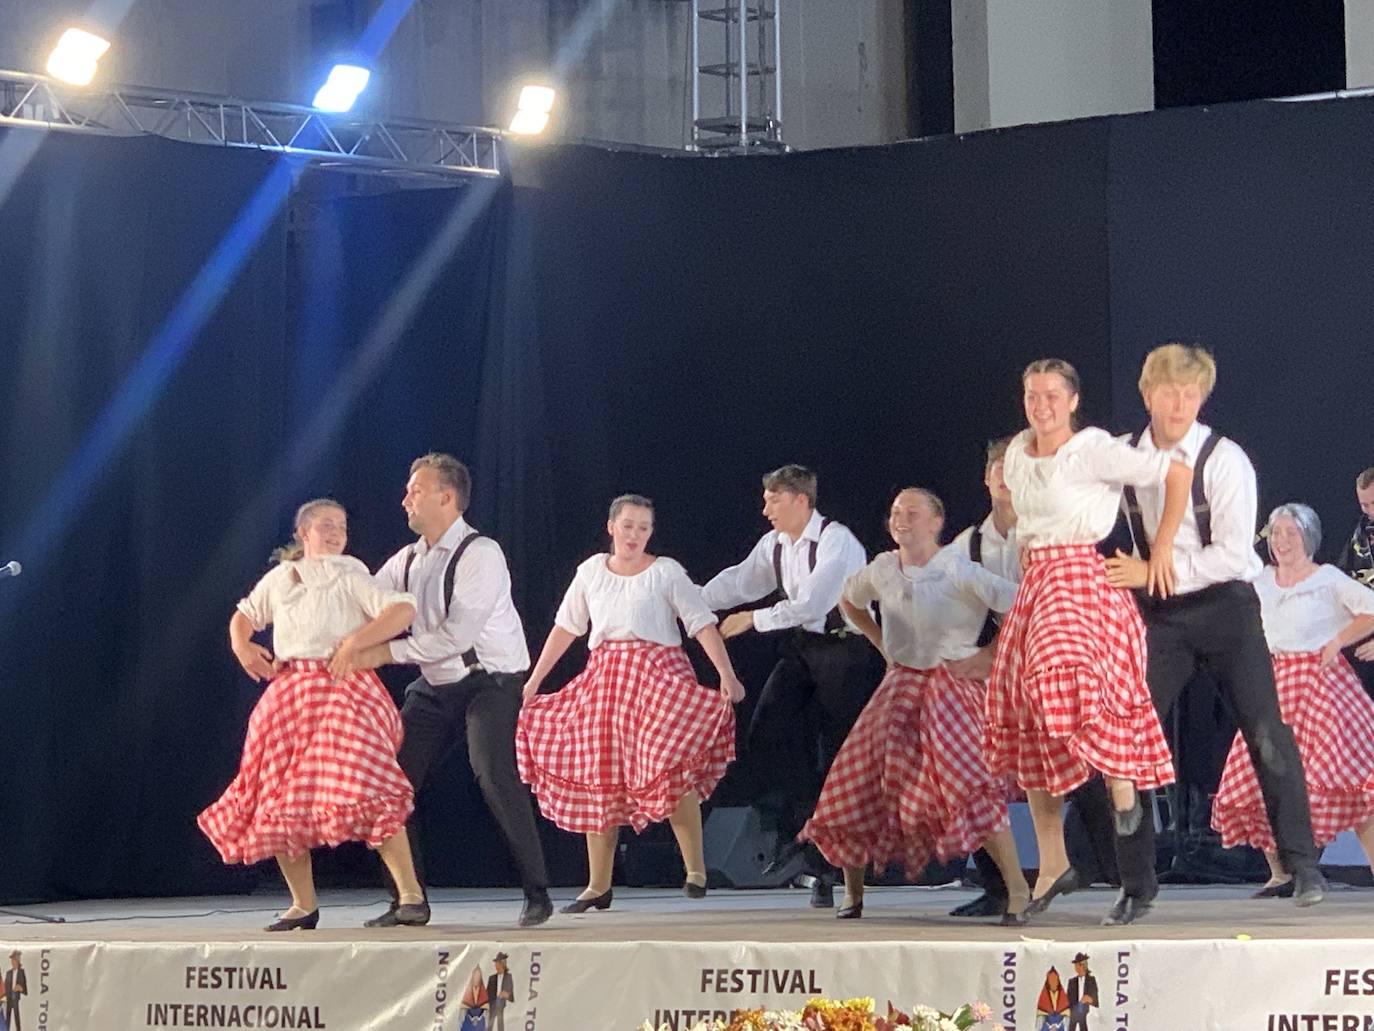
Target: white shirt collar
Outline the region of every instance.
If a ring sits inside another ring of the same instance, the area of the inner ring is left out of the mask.
[[[821,537],[821,528],[824,520],[818,511],[813,510],[813,514],[805,527],[801,536],[795,543],[799,544],[803,541],[812,541],[819,542]],[[786,539],[791,543],[790,538]]]
[[[1182,439],[1174,448],[1170,449],[1170,453],[1179,454],[1188,465],[1192,466],[1196,464],[1196,460],[1202,445],[1210,433],[1210,428],[1196,420]],[[1152,430],[1148,429],[1141,436],[1142,449],[1153,451],[1160,451],[1154,442]]]
[[[460,541],[471,532],[471,528],[465,521],[464,517],[460,515],[438,540],[433,546],[434,550],[451,551],[455,549]],[[422,535],[415,545],[415,553],[418,558],[424,555],[431,549],[427,541]]]

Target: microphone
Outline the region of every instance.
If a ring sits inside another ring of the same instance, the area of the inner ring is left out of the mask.
[[[0,578],[11,577],[18,577],[22,572],[22,567],[20,563],[12,560],[3,566],[0,566]]]

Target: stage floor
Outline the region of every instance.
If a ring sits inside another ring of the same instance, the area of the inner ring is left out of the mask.
[[[260,929],[286,900],[280,894],[159,900],[109,900],[21,908],[0,918],[0,960],[23,965],[29,995],[20,999],[25,1027],[96,1029],[298,1027],[414,1031],[633,1031],[647,1018],[653,1027],[687,1031],[700,1020],[761,1006],[798,1010],[813,996],[873,998],[879,1008],[928,1004],[948,1011],[970,1001],[987,1001],[996,1019],[1010,1031],[1036,1031],[1044,998],[1067,999],[1080,989],[1096,1000],[1088,1016],[1087,1031],[1374,1031],[1374,890],[1335,886],[1322,905],[1301,911],[1285,900],[1250,900],[1251,887],[1167,887],[1150,918],[1127,928],[1104,928],[1098,924],[1115,895],[1107,889],[1087,890],[1056,901],[1053,909],[1025,929],[946,917],[948,909],[972,896],[970,889],[870,888],[862,921],[839,921],[829,912],[807,908],[808,893],[800,890],[713,891],[702,901],[668,890],[618,889],[613,909],[578,916],[557,915],[543,927],[520,931],[518,891],[435,890],[433,923],[418,929],[360,927],[366,918],[380,911],[385,897],[378,890],[322,892],[322,928],[314,932],[269,934]],[[1056,977],[1068,995],[1044,995]],[[509,1014],[489,1001],[504,991]],[[62,916],[65,922],[48,924],[29,917]],[[575,894],[574,888],[553,893],[562,902]]]
[[[361,922],[383,910],[386,896],[375,890],[338,890],[321,892],[321,925],[316,931],[273,935],[260,930],[288,901],[277,895],[83,901],[13,909],[19,916],[0,915],[0,937],[6,941],[239,942],[499,940],[503,942],[706,942],[741,941],[777,943],[911,941],[1001,943],[1023,940],[1118,941],[1229,939],[1244,933],[1255,939],[1349,939],[1374,937],[1374,890],[1336,884],[1319,906],[1301,910],[1285,899],[1250,900],[1254,886],[1165,886],[1151,915],[1128,928],[1102,928],[1098,922],[1116,896],[1111,889],[1097,888],[1062,897],[1030,926],[1006,929],[991,922],[948,917],[948,910],[974,896],[972,889],[896,887],[869,888],[862,920],[836,921],[831,910],[811,910],[805,890],[713,890],[704,900],[690,900],[671,890],[616,888],[612,909],[573,916],[557,913],[545,926],[524,930],[514,926],[521,902],[517,891],[437,889],[432,892],[433,922],[424,928],[364,929]],[[62,924],[30,922],[30,913],[64,917]],[[575,896],[575,888],[553,890],[556,906]]]

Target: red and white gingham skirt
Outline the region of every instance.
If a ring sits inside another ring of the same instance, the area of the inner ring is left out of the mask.
[[[530,785],[543,813],[559,827],[572,832],[601,832],[626,823],[639,830],[670,815],[686,792],[695,791],[702,800],[709,797],[735,755],[735,719],[733,710],[718,690],[699,684],[683,648],[633,640],[604,642],[591,652],[586,669],[556,693],[532,697],[522,708],[516,731],[517,766],[522,780]]]
[[[919,877],[932,853],[943,861],[972,852],[992,835],[1008,825],[1008,782],[990,776],[982,756],[986,685],[982,680],[956,678],[945,669],[919,670],[898,666],[890,669],[852,728],[830,769],[814,813],[798,838],[813,841],[831,864],[850,867],[902,862],[910,879]]]
[[[330,676],[323,660],[297,660],[273,680],[251,713],[239,771],[223,795],[200,814],[197,823],[227,863],[253,863],[278,854],[299,855],[314,847],[361,839],[375,848],[403,828],[413,808],[413,789],[396,760],[403,734],[401,718],[389,694],[373,671],[360,671],[338,681]]]
[[[1343,830],[1359,828],[1374,818],[1374,703],[1364,691],[1358,676],[1343,655],[1332,666],[1321,667],[1319,652],[1273,654],[1272,659],[1283,721],[1292,728],[1303,764],[1309,798],[1314,839],[1319,848],[1328,844]],[[1277,848],[1249,753],[1239,732],[1229,754],[1212,808],[1212,827],[1220,833],[1225,847],[1246,844],[1269,851]]]
[[[1145,632],[1136,604],[1128,591],[1108,585],[1103,560],[1093,545],[1057,545],[1032,549],[1026,575],[1001,630],[988,692],[984,757],[993,776],[1013,776],[1022,788],[1063,795],[1088,780],[1094,770],[1133,782],[1140,789],[1151,789],[1174,781],[1171,755],[1147,687]]]

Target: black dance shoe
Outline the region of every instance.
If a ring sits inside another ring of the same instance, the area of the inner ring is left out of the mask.
[[[396,925],[405,926],[423,926],[429,923],[431,915],[430,907],[427,901],[423,900],[417,903],[399,903],[391,913]]]
[[[809,904],[811,908],[824,909],[834,908],[833,885],[829,880],[819,877],[814,879],[811,890]]]
[[[529,927],[541,925],[551,917],[554,911],[552,902],[547,890],[543,888],[526,889],[524,903],[518,921],[518,927]]]
[[[701,899],[706,897],[707,893],[707,883],[698,884],[690,880],[685,880],[682,889],[685,896],[692,899]]]
[[[846,905],[837,910],[836,915],[836,919],[858,919],[862,918],[864,905],[862,900],[852,904]]]
[[[999,916],[1006,912],[1008,901],[1006,896],[984,892],[979,896],[952,909],[948,915],[958,917],[982,917]]]
[[[1071,866],[1052,883],[1049,889],[1041,896],[1032,898],[1023,911],[1023,916],[1027,918],[1043,913],[1047,909],[1054,898],[1062,894],[1068,894],[1078,890],[1080,886],[1080,877],[1077,870]]]
[[[283,917],[264,928],[265,931],[272,932],[290,931],[299,929],[306,930],[312,930],[317,927],[319,916],[318,908],[300,917],[287,918]]]
[[[1101,922],[1103,926],[1118,926],[1131,924],[1149,913],[1153,907],[1154,895],[1144,897],[1127,894],[1123,889],[1119,894],[1111,909]]]
[[[1307,907],[1318,904],[1323,900],[1327,885],[1324,878],[1315,865],[1309,868],[1295,870],[1292,879],[1294,904],[1299,907]]]
[[[1279,884],[1267,884],[1250,895],[1251,899],[1276,898],[1291,898],[1295,895],[1294,880],[1290,879]]]
[[[567,914],[578,914],[583,913],[590,909],[603,910],[609,909],[613,898],[613,889],[608,888],[604,893],[587,898],[577,898],[561,908],[561,912]]]

